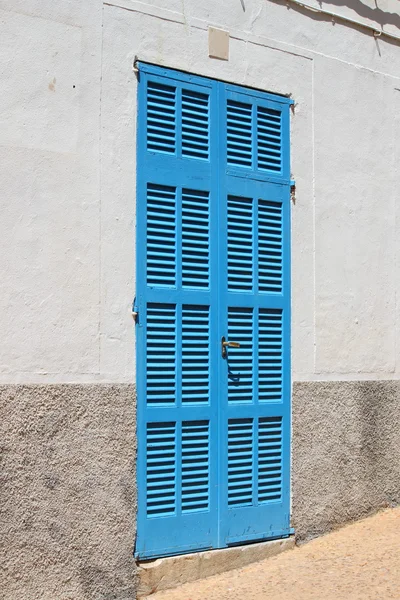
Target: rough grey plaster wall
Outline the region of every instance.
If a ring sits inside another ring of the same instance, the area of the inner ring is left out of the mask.
[[[136,501],[135,478],[135,390],[133,385],[96,384],[58,385],[0,385],[0,431],[2,467],[0,548],[2,556],[1,597],[5,600],[133,600],[135,596],[135,565],[132,555],[135,532]],[[300,382],[293,385],[293,524],[300,540],[321,534],[337,526],[384,506],[400,503],[400,381],[365,381],[361,382]]]
[[[347,522],[361,517],[381,507],[400,503],[400,381],[355,381],[349,382],[294,382],[293,392],[292,505],[293,524],[298,539],[302,540],[319,535]]]
[[[0,507],[2,512],[0,537],[2,574],[0,596],[6,600],[90,600],[126,600],[135,598],[135,564],[132,556],[136,509],[135,470],[135,390],[133,385],[101,384],[75,385],[0,385],[0,432],[3,482],[1,488]]]

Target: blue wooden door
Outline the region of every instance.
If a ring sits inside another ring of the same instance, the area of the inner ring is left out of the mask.
[[[138,484],[138,535],[135,554],[142,558],[182,553],[289,534],[290,399],[289,142],[289,101],[211,80],[141,64],[139,87],[137,198],[137,294]]]

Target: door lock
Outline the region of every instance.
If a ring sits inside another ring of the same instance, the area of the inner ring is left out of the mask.
[[[223,336],[222,335],[221,342],[221,352],[222,358],[226,358],[227,356],[227,348],[240,348],[240,343],[238,342],[231,341],[227,341],[225,337]]]

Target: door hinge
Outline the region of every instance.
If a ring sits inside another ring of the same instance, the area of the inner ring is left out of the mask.
[[[135,298],[132,305],[132,312],[131,310],[132,317],[135,323],[137,323],[139,318],[139,313],[138,308],[136,304],[136,298]]]
[[[296,184],[294,180],[291,180],[290,183],[290,196],[291,200],[294,205],[296,204]]]
[[[135,55],[132,66],[132,70],[134,73],[137,79],[138,81],[140,77],[139,64],[139,63],[137,55]]]

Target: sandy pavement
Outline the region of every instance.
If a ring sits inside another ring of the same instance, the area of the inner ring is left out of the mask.
[[[232,571],[203,580],[183,585],[179,588],[162,592],[149,596],[148,600],[310,600],[384,600],[393,599],[400,600],[400,508],[386,510],[272,558]]]

